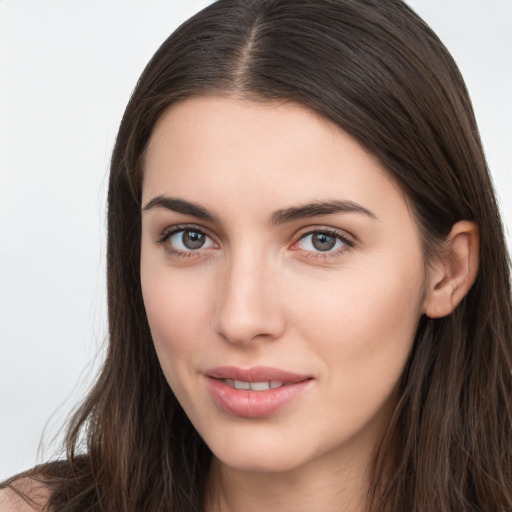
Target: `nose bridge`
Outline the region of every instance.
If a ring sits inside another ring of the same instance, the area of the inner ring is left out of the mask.
[[[274,339],[280,336],[284,327],[284,317],[281,309],[278,277],[267,256],[261,251],[256,251],[246,247],[233,253],[226,263],[224,270],[221,274],[218,299],[214,324],[215,330],[229,342],[246,344],[258,337],[264,337],[268,339]]]

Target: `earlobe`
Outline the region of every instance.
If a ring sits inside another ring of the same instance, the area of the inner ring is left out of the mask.
[[[466,221],[460,221],[454,224],[443,245],[443,251],[430,268],[424,305],[424,313],[431,318],[440,318],[451,314],[472,286],[477,276],[479,263],[479,240],[478,227],[474,222]]]

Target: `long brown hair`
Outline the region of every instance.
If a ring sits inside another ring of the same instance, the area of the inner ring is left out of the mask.
[[[400,0],[219,0],[190,19],[165,41],[144,70],[125,112],[112,157],[108,201],[108,285],[109,345],[101,376],[70,422],[66,439],[67,461],[38,468],[35,472],[51,486],[50,506],[61,511],[107,510],[124,511],[201,511],[210,453],[177,402],[162,373],[153,347],[141,293],[140,278],[141,193],[144,153],[156,121],[171,104],[197,94],[222,94],[260,101],[283,99],[299,102],[337,124],[376,156],[397,180],[412,204],[422,235],[427,262],[454,223],[465,218],[478,224],[480,235],[480,271],[473,287],[451,316],[440,319],[422,318],[399,386],[399,401],[387,432],[375,452],[372,483],[368,492],[370,509],[402,512],[471,511],[512,511],[511,311],[510,268],[503,231],[470,100],[461,76],[451,56],[428,26]]]

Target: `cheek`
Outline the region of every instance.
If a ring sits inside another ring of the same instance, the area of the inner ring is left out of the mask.
[[[338,435],[328,428],[328,424],[339,425],[339,431],[348,438],[363,429],[364,425],[373,425],[378,429],[384,428],[393,408],[396,387],[410,352],[421,309],[421,281],[417,268],[398,266],[394,271],[383,274],[379,269],[366,266],[364,272],[359,272],[354,268],[335,284],[326,286],[322,293],[302,297],[302,317],[308,319],[301,323],[302,339],[306,340],[307,348],[322,361],[322,375],[326,377],[322,384],[322,400],[318,400],[318,417],[324,418],[322,435],[327,442],[337,443]]]
[[[413,273],[407,273],[394,269],[383,275],[367,273],[364,278],[356,281],[352,288],[353,292],[339,300],[339,304],[347,314],[346,330],[355,344],[373,346],[377,348],[384,346],[391,348],[395,346],[408,345],[412,339],[419,316],[422,302],[420,286],[421,277]]]
[[[142,292],[148,320],[157,356],[164,375],[175,396],[186,410],[194,411],[193,401],[202,394],[198,386],[197,375],[193,372],[198,366],[197,361],[208,345],[208,340],[205,336],[205,326],[208,326],[210,317],[209,302],[206,298],[208,287],[204,282],[199,287],[193,279],[187,280],[177,279],[177,272],[157,266],[147,272],[142,271]]]
[[[314,346],[331,370],[330,375],[341,383],[339,389],[359,390],[354,399],[358,400],[361,392],[376,393],[375,382],[389,391],[394,387],[401,374],[411,348],[418,321],[421,315],[423,281],[421,257],[412,257],[409,262],[404,261],[392,267],[388,265],[363,265],[359,268],[352,267],[332,282],[326,282],[312,294],[313,287],[308,287],[309,293],[299,296],[295,293],[297,319],[304,318],[301,324],[304,339],[314,340]]]
[[[165,374],[170,382],[174,380],[174,373],[183,371],[200,351],[202,347],[207,345],[205,329],[211,324],[211,305],[214,301],[214,291],[204,276],[200,278],[192,272],[187,278],[181,273],[154,265],[143,265],[141,271],[142,292],[148,320],[156,351]]]

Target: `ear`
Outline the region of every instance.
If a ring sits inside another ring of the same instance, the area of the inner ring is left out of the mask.
[[[479,239],[478,228],[475,223],[468,221],[460,221],[454,224],[448,236],[443,244],[443,250],[429,268],[428,282],[423,310],[426,315],[431,318],[439,318],[449,315],[456,307],[467,293],[476,279],[479,263]]]

